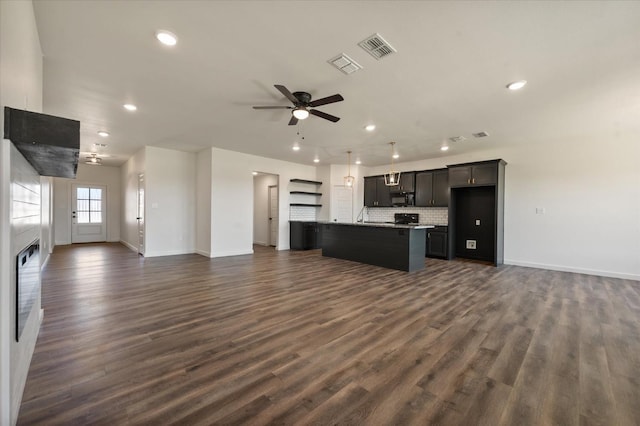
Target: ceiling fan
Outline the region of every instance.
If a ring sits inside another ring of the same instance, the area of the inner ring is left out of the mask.
[[[311,95],[306,92],[290,92],[285,86],[277,84],[273,86],[280,91],[285,97],[293,103],[293,106],[253,106],[254,109],[292,109],[292,116],[288,124],[291,125],[296,125],[299,120],[306,119],[310,114],[336,123],[340,118],[312,108],[319,106],[342,101],[345,99],[339,94],[337,94],[323,98],[311,101]]]
[[[98,155],[97,153],[90,153],[90,156],[84,158],[86,159],[85,164],[92,165],[102,165],[102,160]]]

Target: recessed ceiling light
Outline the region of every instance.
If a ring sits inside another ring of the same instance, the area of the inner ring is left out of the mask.
[[[168,31],[164,30],[160,30],[156,32],[156,38],[162,43],[168,46],[173,46],[177,44],[177,39],[176,35]]]
[[[361,164],[361,160],[356,160],[355,163],[356,165],[360,165]]]
[[[103,130],[101,130],[97,132],[98,135],[102,137],[108,137],[109,135],[109,133]]]
[[[319,163],[320,160],[317,158],[316,158],[312,161],[315,163]]]
[[[137,109],[137,107],[135,105],[131,104],[124,104],[123,107],[129,111],[136,111]]]
[[[441,151],[446,151],[450,148],[447,146],[443,146],[439,149],[441,149]]]
[[[507,85],[506,87],[510,90],[518,90],[524,87],[527,83],[527,81],[525,80],[521,80],[519,81],[513,82]]]
[[[375,130],[376,126],[374,124],[370,124],[366,126],[365,125],[365,130],[369,131],[370,132],[374,130]]]
[[[295,145],[291,148],[295,151],[299,151],[300,150],[300,146],[296,144],[297,145]]]
[[[399,154],[395,153],[391,156],[395,159],[399,158]]]
[[[256,176],[257,174],[258,176],[258,172],[254,171],[253,170],[252,175]]]

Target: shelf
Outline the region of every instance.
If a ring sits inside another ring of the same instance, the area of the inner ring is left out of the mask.
[[[290,203],[290,206],[298,206],[315,207],[320,207],[323,205],[319,204],[315,204],[301,203]]]
[[[323,193],[316,192],[298,191],[290,191],[290,194],[301,194],[306,195],[321,196],[322,194]]]
[[[301,179],[290,179],[290,182],[300,183],[318,185],[322,185],[322,182],[318,181],[307,180]]]

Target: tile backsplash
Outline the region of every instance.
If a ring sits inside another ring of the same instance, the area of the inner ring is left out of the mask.
[[[317,212],[318,208],[309,206],[290,206],[290,214],[289,220],[296,221],[317,221]]]
[[[448,225],[448,208],[444,207],[411,207],[397,208],[391,207],[389,208],[375,207],[365,209],[364,214],[364,220],[374,222],[392,222],[394,219],[394,213],[415,213],[419,214],[419,221],[424,224],[441,225]]]

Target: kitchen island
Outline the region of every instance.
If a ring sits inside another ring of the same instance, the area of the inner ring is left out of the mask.
[[[425,265],[425,253],[426,229],[434,227],[430,225],[403,225],[383,223],[350,223],[320,222],[322,237],[322,255],[329,257],[360,262],[383,267],[411,272],[424,269]]]

